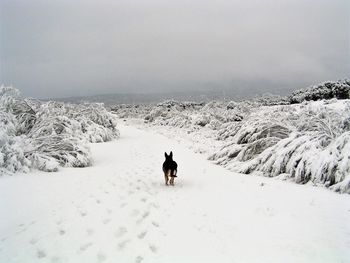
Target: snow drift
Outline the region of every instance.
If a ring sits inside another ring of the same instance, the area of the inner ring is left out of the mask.
[[[84,167],[91,164],[91,157],[88,142],[105,142],[119,137],[119,132],[116,127],[116,120],[115,116],[107,111],[102,104],[88,104],[76,105],[49,101],[45,102],[22,98],[18,90],[11,87],[0,87],[0,174],[12,174],[16,172],[28,172],[31,168],[47,171],[57,171],[59,166]]]

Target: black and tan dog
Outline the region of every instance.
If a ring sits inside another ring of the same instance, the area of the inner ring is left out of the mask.
[[[166,152],[165,153],[165,157],[166,159],[164,163],[163,164],[163,169],[165,180],[165,184],[168,185],[174,185],[174,180],[176,176],[177,178],[177,164],[173,159],[173,155],[172,150],[168,156]]]

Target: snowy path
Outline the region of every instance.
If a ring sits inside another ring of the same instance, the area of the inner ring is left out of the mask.
[[[191,152],[183,145],[160,135],[121,125],[121,140],[91,146],[95,162],[93,167],[78,169],[64,168],[58,173],[38,173],[0,178],[0,263],[21,262],[178,262],[350,262],[350,197],[319,188],[297,185],[266,178],[234,174],[205,160],[203,156]],[[164,186],[161,168],[164,151],[174,151],[174,158],[179,164],[179,177],[174,188]]]

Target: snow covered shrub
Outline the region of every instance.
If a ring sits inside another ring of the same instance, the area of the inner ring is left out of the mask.
[[[68,134],[72,136],[74,133],[78,137],[83,138],[81,134],[81,126],[79,122],[73,119],[71,119],[65,116],[53,116],[51,117],[39,118],[36,124],[28,134],[29,138],[37,138],[46,137],[54,135],[61,135]]]
[[[18,121],[13,113],[13,109],[16,104],[16,101],[19,96],[19,92],[11,87],[3,87],[3,85],[0,89],[0,175],[5,173],[26,172],[29,170],[30,161],[26,158],[25,154],[25,150],[27,146],[25,138],[22,136],[17,136],[17,131]]]
[[[232,170],[243,173],[261,172],[264,176],[273,177],[285,174],[297,183],[305,183],[310,181],[316,184],[321,184],[340,192],[350,192],[349,176],[350,166],[350,100],[339,101],[334,100],[330,103],[322,101],[305,104],[283,106],[263,107],[248,117],[239,125],[235,125],[228,135],[221,131],[220,135],[230,141],[219,151],[208,157],[217,163],[226,166]]]
[[[28,146],[25,139],[21,136],[9,136],[0,131],[0,138],[1,136],[0,145],[0,175],[5,174],[10,174],[18,172],[28,172],[31,165],[31,163],[27,156],[26,157],[25,151]]]
[[[150,111],[144,118],[146,122],[151,123],[157,125],[164,125],[176,127],[189,127],[193,124],[192,116],[193,112],[198,111],[204,105],[203,103],[189,102],[179,102],[172,100],[168,100],[154,106]]]
[[[276,95],[270,94],[262,94],[264,95],[254,98],[253,101],[255,101],[258,105],[265,106],[284,105],[289,105],[290,103],[290,101],[288,97]]]
[[[309,101],[311,100],[315,101],[318,100],[335,98],[340,99],[350,99],[350,80],[342,80],[340,81],[329,81],[318,84],[307,88],[293,92],[289,99],[291,103],[300,103],[305,100]]]
[[[73,138],[69,136],[57,136],[53,135],[46,137],[41,137],[33,139],[34,151],[39,154],[41,154],[41,159],[43,156],[47,157],[51,157],[57,161],[61,166],[76,167],[83,167],[91,165],[91,156],[89,147],[81,142],[78,138]],[[51,164],[53,159],[48,159]],[[45,168],[49,166],[45,163]]]
[[[50,172],[58,170],[59,166],[78,167],[83,167],[91,165],[91,154],[87,142],[102,142],[111,140],[120,136],[117,127],[116,117],[105,109],[102,104],[86,104],[78,105],[55,102],[47,102],[43,103],[33,100],[23,99],[20,95],[19,91],[13,88],[1,86],[0,92],[0,174],[12,174],[16,172],[27,172],[32,168]]]
[[[6,87],[2,86],[0,89],[0,110],[6,112],[15,116],[18,121],[16,127],[16,132],[18,135],[27,133],[33,126],[36,120],[35,111],[30,107],[28,103],[25,99],[21,98],[20,94],[18,90],[11,87]]]
[[[30,155],[30,159],[32,163],[32,167],[42,171],[49,172],[57,172],[59,168],[60,164],[56,159],[52,157],[45,154],[34,152]]]
[[[58,102],[46,102],[48,103],[43,103],[38,112],[38,123],[33,128],[33,133],[43,132],[47,134],[60,134],[64,133],[81,138],[93,143],[109,141],[120,136],[117,127],[117,121],[115,116],[109,112],[100,104],[81,104],[77,105]]]
[[[137,105],[129,104],[119,104],[111,107],[111,112],[115,113],[119,118],[139,118],[146,119],[152,109],[153,109],[154,105],[152,104],[135,104]]]
[[[4,173],[27,172],[29,169],[30,162],[25,155],[25,151],[28,146],[24,137],[22,136],[16,136],[16,120],[14,116],[8,113],[0,111],[0,175]]]
[[[210,121],[210,116],[209,116],[205,114],[201,114],[203,115],[196,116],[194,119],[194,124],[198,125],[203,127],[210,123],[211,119]]]
[[[0,109],[5,112],[9,112],[12,113],[12,108],[16,106],[15,105],[17,101],[20,97],[20,92],[16,89],[12,87],[6,87],[2,85],[0,88]]]

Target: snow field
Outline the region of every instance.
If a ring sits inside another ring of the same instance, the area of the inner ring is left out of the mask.
[[[37,172],[29,175],[21,174],[11,177],[3,177],[0,184],[0,262],[215,262],[349,262],[350,254],[350,204],[348,195],[338,195],[324,189],[284,182],[269,178],[237,174],[210,163],[202,156],[187,149],[186,145],[152,132],[142,131],[130,126],[119,125],[121,136],[120,140],[91,145],[93,166],[84,168],[64,168],[56,173]],[[165,187],[161,168],[165,152],[174,151],[174,159],[179,165],[178,177],[174,187]]]

